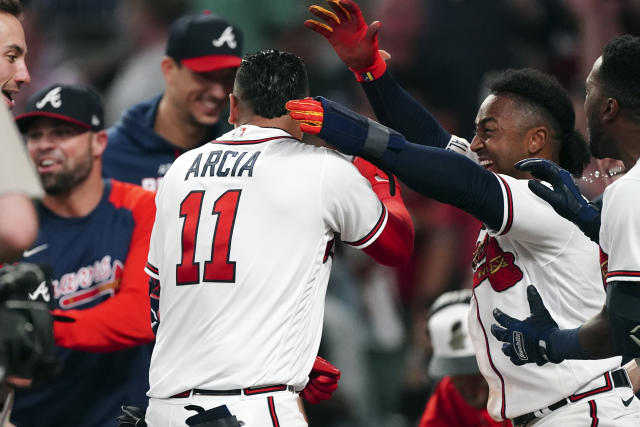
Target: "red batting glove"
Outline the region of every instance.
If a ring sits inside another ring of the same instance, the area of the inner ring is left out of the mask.
[[[299,100],[291,100],[286,103],[285,107],[289,112],[290,117],[300,123],[300,128],[303,132],[316,135],[321,131],[324,115],[324,111],[321,103],[309,97]]]
[[[386,70],[386,64],[378,48],[378,32],[381,26],[380,21],[374,21],[369,27],[365,22],[360,9],[357,4],[350,0],[327,0],[334,12],[313,4],[308,11],[325,22],[310,19],[303,22],[306,27],[322,35],[327,39],[343,62],[353,71],[360,82],[374,80],[381,76]]]
[[[337,389],[340,376],[340,370],[318,355],[309,376],[309,380],[306,386],[300,393],[303,398],[312,404],[316,404],[323,400],[327,400],[331,398],[332,393]]]
[[[397,180],[393,174],[389,175],[376,166],[360,157],[354,157],[353,162],[354,166],[358,169],[362,176],[366,178],[371,184],[373,190],[381,201],[395,197],[401,197],[399,188],[397,185]]]

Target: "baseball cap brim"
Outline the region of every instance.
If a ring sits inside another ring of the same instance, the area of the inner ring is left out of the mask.
[[[479,373],[477,362],[475,355],[470,356],[448,357],[433,356],[429,364],[429,375],[434,378],[447,376],[468,375],[473,375]]]
[[[16,124],[22,133],[26,132],[28,125],[34,118],[39,117],[47,117],[56,119],[68,122],[87,130],[91,129],[91,126],[70,117],[64,115],[48,112],[31,112],[16,116],[15,119]]]
[[[180,61],[184,66],[195,72],[208,72],[228,68],[238,68],[243,60],[239,56],[231,55],[208,55],[188,59],[184,59]]]

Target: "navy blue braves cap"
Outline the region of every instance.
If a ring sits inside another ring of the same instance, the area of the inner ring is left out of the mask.
[[[25,133],[31,120],[36,117],[48,117],[72,123],[88,130],[97,131],[104,129],[104,118],[103,105],[100,95],[88,86],[80,85],[72,85],[54,84],[33,94],[28,100],[24,113],[15,117],[16,123],[21,132]]]
[[[221,17],[208,13],[196,15],[186,15],[173,22],[170,27],[166,51],[166,55],[172,58],[193,71],[198,72],[208,72],[226,68],[237,67],[241,64],[243,37],[239,29]]]

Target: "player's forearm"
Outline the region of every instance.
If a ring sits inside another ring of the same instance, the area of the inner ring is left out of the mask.
[[[154,336],[149,319],[150,306],[147,292],[137,293],[120,294],[92,308],[83,310],[54,310],[54,314],[58,314],[73,321],[54,321],[54,337],[57,345],[78,350],[94,352],[107,352],[119,350],[153,341]]]
[[[400,180],[415,191],[441,202],[455,206],[469,213],[493,229],[499,229],[503,219],[503,196],[499,183],[494,174],[484,169],[469,159],[451,151],[414,144],[405,140],[398,149],[388,148],[377,165],[396,174]]]
[[[620,354],[616,353],[610,330],[611,326],[607,314],[605,307],[597,315],[587,321],[581,328],[579,336],[580,345],[586,354],[592,359],[596,359],[612,357]]]
[[[382,201],[388,212],[388,216],[386,225],[378,238],[369,246],[363,250],[368,255],[378,262],[385,265],[397,267],[407,264],[413,252],[414,236],[414,227],[410,215],[401,199],[396,198],[389,198]]]
[[[409,140],[417,144],[445,148],[451,136],[437,121],[428,110],[421,105],[395,81],[387,70],[379,79],[362,83],[363,88],[379,122],[400,132]]]

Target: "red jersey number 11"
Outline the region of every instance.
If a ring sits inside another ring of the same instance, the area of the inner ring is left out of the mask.
[[[230,246],[241,190],[228,190],[215,201],[211,214],[218,216],[212,240],[212,251],[210,259],[204,263],[204,273],[201,282],[224,282],[231,283],[235,282],[235,273],[236,263],[229,260]],[[204,191],[191,191],[180,204],[180,217],[184,219],[181,239],[182,249],[182,262],[176,266],[176,282],[178,286],[196,284],[200,283],[200,263],[195,261],[195,251],[204,195]]]

